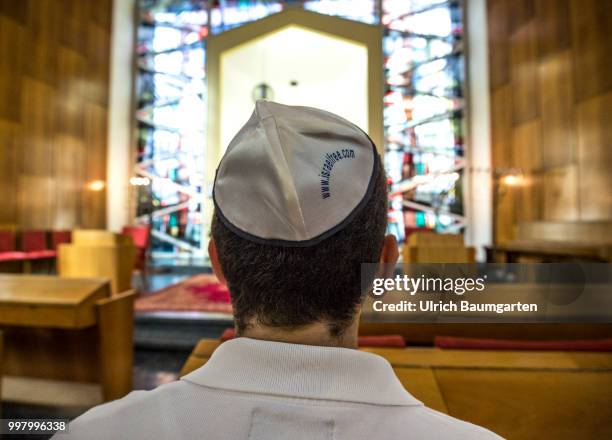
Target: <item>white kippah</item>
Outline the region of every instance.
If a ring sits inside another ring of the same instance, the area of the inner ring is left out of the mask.
[[[231,230],[242,237],[256,242],[282,246],[309,246],[319,242],[345,227],[367,202],[371,194],[378,169],[379,158],[373,143],[361,129],[339,116],[315,108],[284,105],[268,101],[259,100],[251,117],[231,141],[217,169],[213,191],[213,199],[218,217]]]

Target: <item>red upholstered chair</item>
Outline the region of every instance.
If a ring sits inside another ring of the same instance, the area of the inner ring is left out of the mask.
[[[10,252],[15,251],[15,234],[11,231],[0,231],[0,252]]]
[[[26,258],[30,260],[54,258],[56,255],[56,251],[47,248],[46,231],[23,231],[21,239],[22,251],[26,253]]]
[[[387,335],[368,335],[358,336],[358,347],[375,347],[398,348],[406,348],[406,342],[403,336],[395,334],[391,334]]]
[[[137,249],[135,264],[135,268],[144,272],[146,269],[146,262],[147,254],[150,242],[151,230],[151,226],[124,226],[122,229],[122,234],[131,237],[135,246]]]
[[[524,350],[549,351],[591,351],[608,352],[612,351],[612,339],[576,340],[503,340],[474,338],[443,336],[436,336],[434,339],[434,347],[449,349],[502,350],[515,350],[519,351]]]
[[[26,254],[22,252],[17,251],[13,251],[11,252],[0,252],[0,262],[15,261],[23,261],[27,259]]]
[[[52,246],[53,250],[57,251],[60,244],[68,243],[72,243],[72,234],[70,230],[63,230],[61,231],[52,231],[51,236]]]
[[[24,252],[20,252],[16,251],[16,242],[15,233],[11,231],[0,231],[0,262],[9,261],[22,261],[26,259],[26,255]]]

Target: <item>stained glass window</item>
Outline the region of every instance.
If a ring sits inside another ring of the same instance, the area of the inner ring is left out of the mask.
[[[205,149],[206,138],[203,126],[205,119],[205,38],[208,32],[206,11],[203,2],[142,0],[140,4],[137,53],[137,63],[138,73],[136,82],[137,110],[136,116],[138,132],[135,186],[137,195],[136,214],[139,222],[152,224],[153,252],[183,253],[201,255],[201,211],[203,192]]]
[[[386,144],[385,163],[391,186],[390,230],[402,240],[407,232],[417,229],[427,229],[445,232],[460,232],[464,223],[461,190],[462,171],[464,163],[463,124],[464,101],[463,96],[464,70],[462,13],[459,1],[421,0],[383,0],[382,5],[382,23],[385,27],[383,46],[385,57],[385,75],[384,120]]]
[[[211,190],[204,187],[206,152],[206,38],[290,7],[300,7],[318,13],[384,26],[383,46],[385,79],[384,114],[385,142],[385,163],[392,192],[389,215],[391,231],[403,240],[406,231],[423,228],[452,232],[460,231],[463,225],[461,191],[463,160],[463,86],[462,13],[459,1],[425,0],[339,0],[271,1],[139,0],[138,19],[136,98],[137,106],[137,163],[132,182],[135,188],[137,221],[153,225],[153,255],[176,255],[203,256],[202,207]]]

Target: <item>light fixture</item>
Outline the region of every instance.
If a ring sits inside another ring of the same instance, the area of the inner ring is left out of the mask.
[[[86,186],[87,189],[91,191],[101,191],[105,188],[106,184],[103,180],[93,180],[89,182],[88,182]]]
[[[500,182],[503,185],[511,187],[520,186],[524,186],[527,182],[527,180],[523,174],[509,174],[501,177]]]
[[[257,84],[254,88],[252,92],[252,97],[253,103],[260,99],[267,100],[274,100],[274,92],[270,85],[264,82],[261,83]]]
[[[496,168],[493,172],[493,176],[495,181],[499,186],[506,187],[515,187],[528,185],[530,181],[529,176],[525,174],[521,168]]]
[[[134,176],[130,178],[130,184],[133,186],[146,186],[150,184],[151,182],[149,178],[148,177]]]

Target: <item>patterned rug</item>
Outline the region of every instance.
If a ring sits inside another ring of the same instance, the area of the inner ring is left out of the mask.
[[[221,313],[232,314],[232,309],[229,292],[226,287],[220,284],[214,275],[204,274],[200,274],[189,278],[179,283],[172,285],[153,293],[144,295],[136,299],[135,304],[135,312],[180,311]]]

